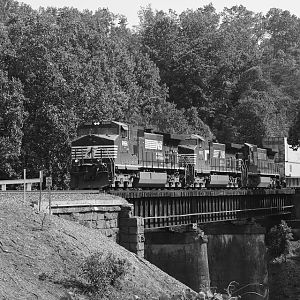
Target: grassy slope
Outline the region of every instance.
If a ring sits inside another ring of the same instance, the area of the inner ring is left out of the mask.
[[[78,271],[83,259],[98,250],[105,252],[111,251],[117,256],[129,259],[130,267],[127,274],[118,289],[113,290],[113,294],[108,298],[115,299],[134,299],[134,295],[138,295],[142,299],[150,299],[164,292],[169,293],[185,289],[186,287],[145,260],[139,259],[133,254],[108,239],[95,230],[87,228],[69,221],[46,215],[42,227],[43,214],[38,214],[27,204],[18,199],[12,202],[0,198],[0,299],[27,299],[43,299],[47,300],[58,299],[88,299],[88,296],[79,296],[78,284],[77,280],[80,279]]]

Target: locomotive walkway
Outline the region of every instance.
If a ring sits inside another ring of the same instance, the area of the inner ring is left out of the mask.
[[[262,218],[277,215],[287,215],[292,213],[294,207],[293,203],[294,189],[283,189],[273,190],[268,190],[168,190],[114,191],[110,191],[111,194],[124,198],[129,202],[133,204],[134,210],[134,216],[138,216],[144,218],[144,225],[145,229],[153,229],[171,227],[180,225],[195,224],[203,224],[217,222],[240,220],[251,218]]]

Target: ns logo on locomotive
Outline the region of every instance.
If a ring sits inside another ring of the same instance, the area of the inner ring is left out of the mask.
[[[268,138],[263,141],[263,149],[248,143],[243,144],[227,143],[227,144],[211,142],[196,134],[183,135],[158,132],[154,130],[114,121],[87,123],[78,128],[78,137],[72,143],[71,189],[133,188],[261,188],[300,187],[300,151],[293,150],[287,143],[287,138]]]

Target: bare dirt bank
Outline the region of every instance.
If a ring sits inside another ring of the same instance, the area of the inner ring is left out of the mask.
[[[84,227],[75,223],[52,216],[37,213],[27,204],[18,199],[11,201],[0,199],[0,299],[19,300],[43,299],[47,300],[58,299],[89,299],[89,295],[80,295],[76,281],[83,259],[96,251],[111,252],[118,257],[127,258],[130,266],[125,277],[118,288],[113,290],[109,299],[135,299],[135,295],[143,299],[150,299],[164,293],[171,294],[176,291],[182,291],[187,287],[182,284],[145,260],[139,258],[105,237],[96,230]]]

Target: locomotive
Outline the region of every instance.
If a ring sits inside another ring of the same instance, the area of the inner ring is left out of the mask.
[[[274,162],[280,166],[280,177],[283,181],[283,185],[290,188],[300,188],[300,149],[296,149],[292,147],[288,144],[287,137],[267,137],[269,138],[264,138],[262,143],[264,147],[271,147],[276,153],[274,158]]]
[[[284,172],[284,164],[278,160],[278,150],[274,149],[277,144],[269,140],[264,142],[268,147],[261,148],[249,143],[242,144],[228,143],[221,143],[210,141],[197,134],[175,134],[160,132],[152,128],[146,128],[115,121],[88,122],[78,128],[78,136],[71,144],[72,153],[71,182],[71,189],[140,188],[273,188],[281,186]]]

